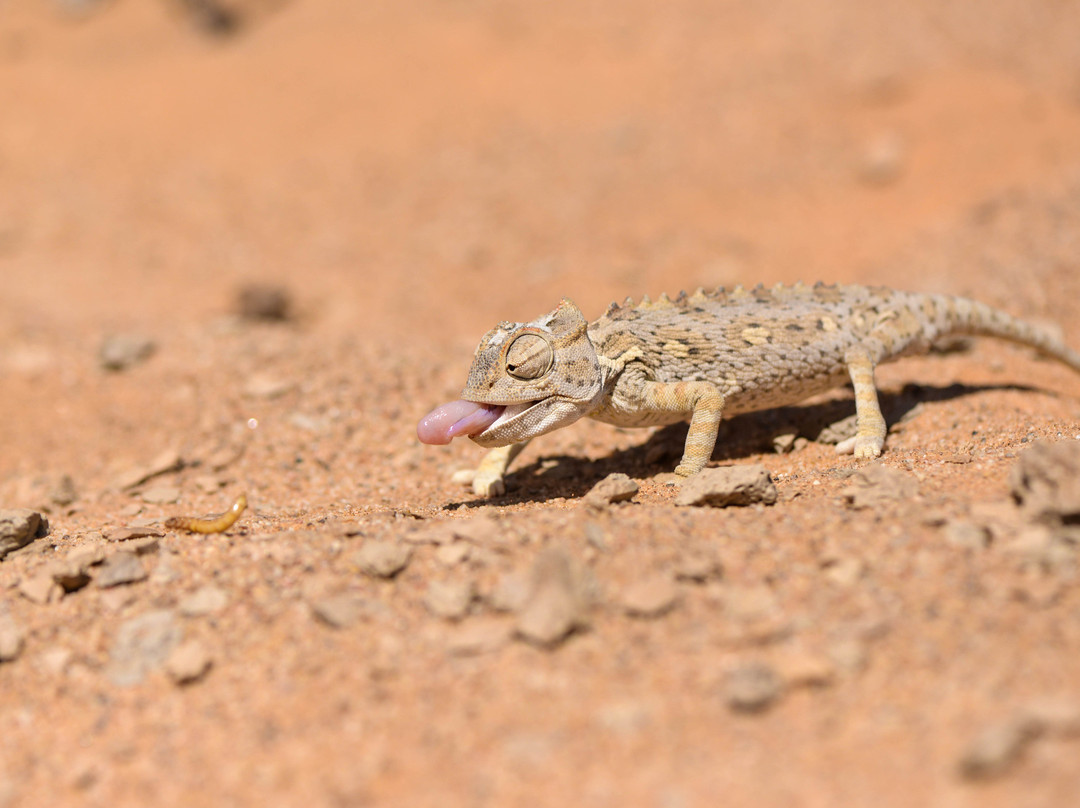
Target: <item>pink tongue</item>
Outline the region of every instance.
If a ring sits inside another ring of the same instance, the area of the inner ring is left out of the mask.
[[[478,403],[462,400],[458,400],[438,407],[422,418],[417,427],[417,435],[420,441],[427,444],[449,444],[453,438],[463,434],[472,436],[482,432],[498,419],[505,407]]]

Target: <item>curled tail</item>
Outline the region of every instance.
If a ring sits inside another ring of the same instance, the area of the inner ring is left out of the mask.
[[[943,295],[928,296],[930,304],[935,310],[934,315],[929,318],[926,337],[931,341],[942,336],[957,335],[990,336],[1033,348],[1042,354],[1063,363],[1076,372],[1080,372],[1080,353],[1066,345],[1059,336],[1049,330],[1012,316],[1001,310],[968,298]]]

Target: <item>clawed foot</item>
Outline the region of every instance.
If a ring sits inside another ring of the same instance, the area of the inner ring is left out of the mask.
[[[486,472],[482,469],[457,471],[451,476],[454,482],[470,487],[475,495],[485,497],[493,497],[505,494],[505,483],[502,475]]]
[[[843,441],[836,445],[837,454],[853,454],[856,459],[871,459],[880,456],[883,446],[884,440],[875,436],[854,436]]]

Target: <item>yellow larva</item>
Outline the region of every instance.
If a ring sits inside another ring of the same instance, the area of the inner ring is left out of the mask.
[[[185,530],[195,533],[208,534],[223,532],[227,530],[237,521],[247,505],[246,495],[242,493],[227,511],[220,515],[210,519],[203,519],[192,517],[171,517],[165,523],[165,528]]]

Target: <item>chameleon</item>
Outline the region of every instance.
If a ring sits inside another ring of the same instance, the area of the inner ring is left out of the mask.
[[[480,339],[460,400],[439,406],[418,422],[417,437],[426,444],[446,444],[462,434],[489,451],[470,480],[475,494],[491,497],[505,493],[504,477],[510,464],[530,440],[586,417],[621,427],[650,427],[690,420],[677,479],[697,474],[712,457],[722,416],[792,404],[850,382],[854,391],[856,433],[836,448],[863,460],[881,455],[887,431],[874,380],[875,366],[903,356],[928,352],[936,340],[955,335],[991,336],[1026,345],[1080,373],[1080,355],[1048,331],[970,298],[863,286],[796,283],[787,286],[723,289],[635,302],[612,303],[602,316],[590,323],[572,301],[564,298],[554,310],[528,323],[500,322]]]

